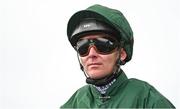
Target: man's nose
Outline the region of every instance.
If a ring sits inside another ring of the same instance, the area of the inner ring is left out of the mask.
[[[89,49],[89,53],[88,56],[97,56],[98,54],[96,50],[95,46],[91,46]]]

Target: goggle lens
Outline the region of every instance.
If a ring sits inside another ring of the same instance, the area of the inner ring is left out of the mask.
[[[82,57],[87,56],[89,54],[89,50],[91,46],[95,47],[97,53],[103,54],[107,55],[105,54],[109,54],[112,53],[114,49],[118,47],[118,43],[117,40],[114,39],[109,37],[108,38],[100,37],[101,38],[89,39],[82,39],[77,42],[77,46],[76,47],[77,51],[80,55]]]

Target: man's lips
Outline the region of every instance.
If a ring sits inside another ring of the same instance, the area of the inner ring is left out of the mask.
[[[93,66],[91,67],[95,66],[93,67],[101,65],[103,64],[100,63],[91,63],[87,65],[88,67]]]

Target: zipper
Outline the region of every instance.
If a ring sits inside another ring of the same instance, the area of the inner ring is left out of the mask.
[[[101,96],[99,96],[99,100],[100,98],[102,102],[104,102],[111,98],[111,97],[104,94],[101,94]]]

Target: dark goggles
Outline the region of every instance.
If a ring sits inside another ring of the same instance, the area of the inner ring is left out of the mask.
[[[88,55],[89,53],[90,48],[93,47],[94,47],[97,53],[105,55],[112,53],[115,49],[115,48],[119,47],[119,45],[118,41],[110,37],[98,37],[100,38],[88,39],[81,39],[77,42],[76,49],[80,56],[83,57]]]

